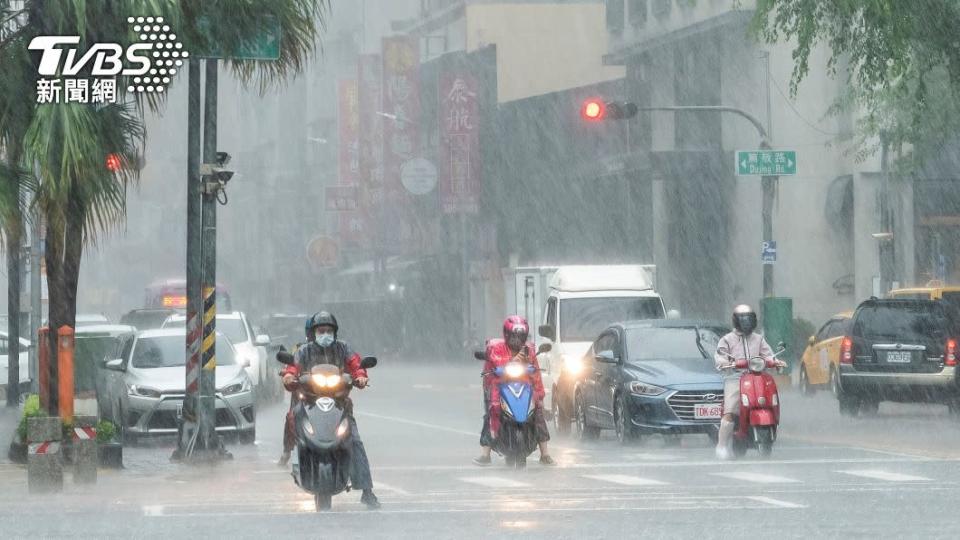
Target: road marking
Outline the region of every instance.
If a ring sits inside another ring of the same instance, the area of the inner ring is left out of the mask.
[[[473,431],[468,431],[430,423],[416,421],[398,417],[377,414],[366,412],[355,412],[356,416],[373,418],[422,427],[473,437],[477,437],[479,432]]]
[[[411,493],[401,488],[393,486],[389,484],[384,483],[380,481],[376,481],[374,485],[377,490],[381,490],[395,493],[399,495],[406,496],[410,496]]]
[[[514,488],[531,487],[530,484],[500,477],[488,476],[490,477],[460,477],[459,480],[470,483],[476,484],[487,487],[496,488]]]
[[[730,472],[710,473],[711,475],[725,477],[733,479],[756,483],[799,483],[799,480],[773,475],[740,471],[736,472]]]
[[[142,507],[143,513],[144,516],[153,517],[164,516],[164,505],[147,505]]]
[[[434,386],[431,384],[414,384],[411,386],[415,389],[432,389]]]
[[[658,485],[665,485],[667,482],[633,476],[614,474],[602,474],[598,475],[582,475],[583,477],[622,485],[635,486]]]
[[[933,481],[929,478],[898,473],[894,473],[880,470],[848,470],[844,471],[835,471],[844,474],[892,482],[910,482]]]
[[[763,496],[748,496],[747,499],[782,508],[790,508],[794,509],[801,508],[807,508],[806,505],[799,504]]]

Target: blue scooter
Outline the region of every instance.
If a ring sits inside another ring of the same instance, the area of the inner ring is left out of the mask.
[[[492,375],[496,377],[500,398],[500,429],[492,447],[494,451],[504,456],[507,466],[519,469],[525,468],[527,457],[538,447],[534,417],[536,402],[533,395],[532,377],[537,369],[531,364],[524,365],[518,362],[512,361],[491,371],[483,372],[482,376]],[[542,344],[536,354],[539,355],[552,349],[551,344]],[[473,356],[479,360],[487,361],[485,351],[476,351]]]

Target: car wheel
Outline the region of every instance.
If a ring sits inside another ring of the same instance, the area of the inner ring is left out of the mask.
[[[864,416],[875,416],[878,414],[879,406],[879,401],[875,400],[863,400],[860,404],[860,413]]]
[[[599,436],[600,429],[588,424],[586,416],[586,408],[582,394],[578,392],[575,398],[575,412],[576,430],[577,438],[582,441],[589,440],[596,440]]]
[[[614,412],[615,416],[616,436],[621,445],[631,445],[638,439],[638,435],[627,411],[627,406],[624,396],[621,395],[616,399]]]
[[[243,445],[250,445],[255,443],[256,437],[256,429],[255,427],[248,430],[241,431],[239,435],[239,443]]]
[[[830,386],[832,394],[839,399],[842,393],[842,389],[839,377],[839,374],[836,368],[831,368],[830,373]]]
[[[812,396],[815,392],[815,388],[810,384],[807,372],[805,366],[801,365],[801,368],[799,374],[799,387],[801,395],[806,396]]]
[[[552,418],[554,426],[554,431],[559,435],[564,436],[569,435],[571,427],[571,420],[568,415],[562,413],[555,389],[551,396],[551,406]]]
[[[126,416],[125,412],[122,408],[118,407],[119,415],[117,426],[118,424],[119,438],[123,447],[129,447],[136,446],[138,442],[138,437],[129,431],[128,427],[125,420]]]
[[[842,416],[856,417],[858,415],[860,408],[860,398],[848,394],[842,393],[838,397],[839,411]]]

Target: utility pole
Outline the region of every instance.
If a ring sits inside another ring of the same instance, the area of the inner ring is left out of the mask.
[[[761,176],[762,194],[762,242],[768,243],[773,241],[773,207],[778,181],[778,176]],[[772,138],[772,109],[770,89],[770,51],[765,51],[766,112],[767,116],[767,132],[761,144],[762,149],[770,148],[768,141]],[[763,297],[774,297],[774,264],[762,264],[762,281]]]
[[[463,345],[464,349],[468,349],[471,345],[472,334],[471,321],[471,294],[470,271],[468,221],[466,212],[460,212],[461,246],[461,255],[463,299],[462,305],[463,341]]]
[[[188,61],[188,120],[187,149],[187,208],[186,275],[187,306],[185,347],[186,363],[185,397],[179,428],[178,447],[173,456],[174,460],[191,457],[196,447],[200,429],[202,410],[200,406],[200,319],[198,315],[203,307],[200,293],[201,263],[201,212],[199,167],[200,163],[200,60],[193,58]]]
[[[7,234],[7,262],[8,274],[7,278],[8,292],[7,298],[8,312],[8,348],[7,355],[8,361],[6,403],[8,407],[17,407],[19,403],[20,380],[19,357],[19,348],[21,304],[21,246],[24,228],[19,204],[20,192],[19,182],[16,190],[17,200],[14,211],[15,215],[12,234]]]
[[[203,298],[200,385],[200,436],[204,449],[209,452],[219,451],[222,447],[215,429],[216,310],[216,216],[217,194],[204,189],[201,202],[202,210],[202,294]],[[218,59],[208,58],[205,62],[204,118],[203,141],[203,163],[208,164],[216,162],[217,131]]]

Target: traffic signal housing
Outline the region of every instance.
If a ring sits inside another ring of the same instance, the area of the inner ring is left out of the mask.
[[[628,119],[636,116],[639,109],[635,103],[629,102],[607,101],[597,98],[591,98],[584,100],[581,109],[581,116],[588,121],[595,122],[605,120],[619,120]]]

